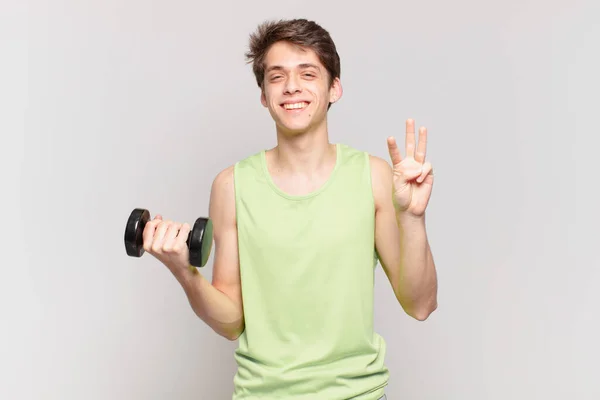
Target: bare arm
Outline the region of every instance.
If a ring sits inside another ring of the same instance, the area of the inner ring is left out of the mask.
[[[425,320],[437,307],[437,274],[427,236],[424,217],[410,217],[396,210],[393,204],[392,195],[392,171],[389,164],[383,159],[371,155],[371,164],[373,191],[376,205],[376,248],[383,268],[391,284],[397,299],[407,314],[418,320]]]
[[[239,264],[233,174],[233,167],[229,167],[217,175],[213,183],[210,198],[209,216],[213,223],[214,253],[213,274],[212,283],[205,279],[196,268],[182,269],[174,274],[183,287],[194,312],[218,334],[230,340],[236,340],[244,329],[244,320],[241,291]]]

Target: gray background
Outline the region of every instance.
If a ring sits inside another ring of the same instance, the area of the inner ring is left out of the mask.
[[[236,343],[220,338],[194,315],[178,283],[155,258],[127,258],[123,244],[124,223],[133,207],[144,207],[173,219],[189,222],[208,213],[209,188],[216,173],[239,159],[275,144],[274,125],[260,101],[250,67],[243,62],[248,35],[263,19],[307,16],[330,30],[341,54],[344,97],[330,111],[331,138],[388,159],[385,137],[392,134],[403,141],[405,118],[429,128],[428,156],[436,170],[436,182],[428,213],[428,230],[439,273],[439,309],[424,323],[403,314],[381,269],[377,269],[376,328],[388,340],[389,399],[599,399],[598,364],[600,353],[597,171],[600,8],[598,1],[548,1],[360,2],[218,2],[115,0],[73,1],[2,2],[2,62],[2,276],[0,280],[0,399],[230,399]],[[201,272],[211,278],[211,263]]]

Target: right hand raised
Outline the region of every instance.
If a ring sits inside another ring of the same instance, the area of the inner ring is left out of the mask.
[[[143,235],[143,247],[146,252],[150,253],[175,273],[175,269],[189,268],[189,249],[186,242],[191,229],[190,224],[174,222],[170,220],[163,220],[162,215],[156,215],[153,219],[147,222],[144,228]]]

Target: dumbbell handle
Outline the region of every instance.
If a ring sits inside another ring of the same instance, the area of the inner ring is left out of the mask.
[[[189,248],[190,244],[190,242],[192,234],[192,230],[190,230],[187,237],[186,242],[187,247]],[[140,226],[139,228],[142,233],[144,232],[145,226],[147,222],[145,224],[144,222],[140,222]]]

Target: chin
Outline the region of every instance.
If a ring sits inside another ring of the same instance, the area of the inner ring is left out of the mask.
[[[281,123],[280,123],[276,125],[278,125],[280,132],[281,132],[287,136],[295,136],[300,135],[310,130],[310,125],[293,125]]]
[[[310,120],[302,119],[304,120],[291,118],[285,116],[277,115],[275,120],[278,127],[281,131],[287,134],[295,134],[302,133],[312,128],[314,121]]]

